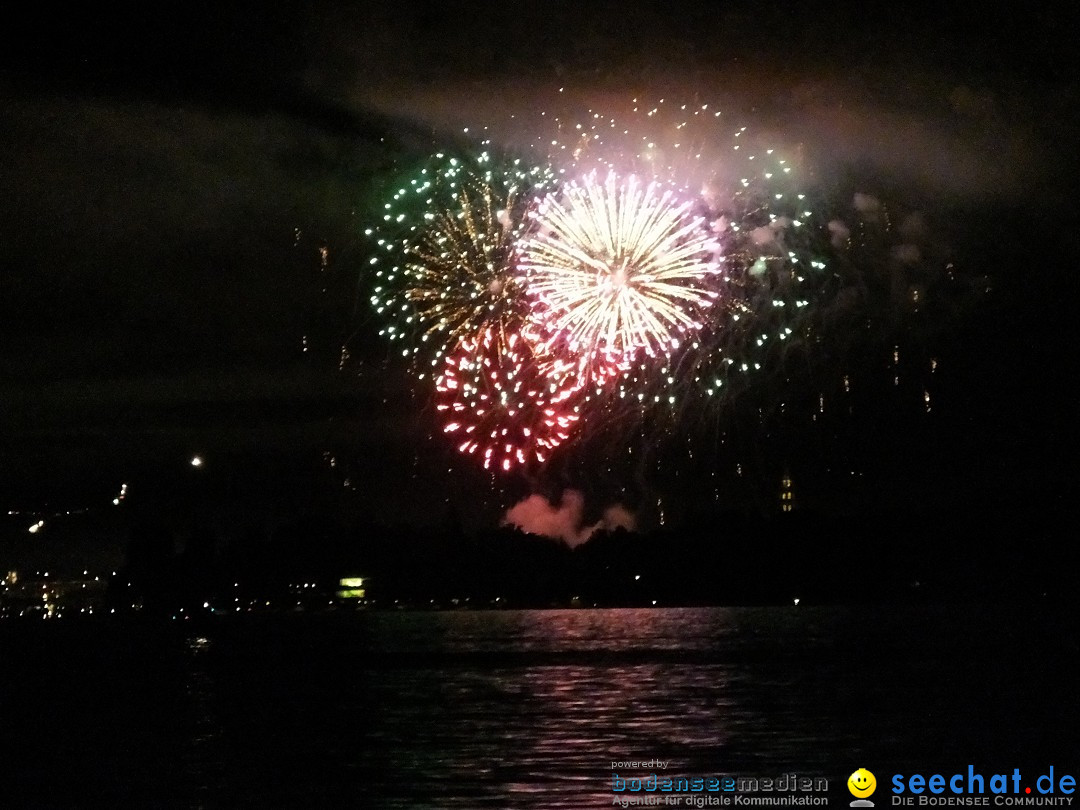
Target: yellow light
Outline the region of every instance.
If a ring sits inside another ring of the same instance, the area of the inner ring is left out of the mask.
[[[345,589],[360,588],[363,586],[363,579],[359,577],[340,578],[339,583],[340,587]]]

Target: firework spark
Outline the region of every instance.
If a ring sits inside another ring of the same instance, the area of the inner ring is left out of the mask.
[[[701,219],[691,215],[691,203],[677,201],[672,193],[630,177],[622,181],[612,172],[602,183],[591,177],[567,185],[561,195],[548,195],[535,213],[532,231],[520,244],[521,270],[534,305],[533,312],[547,329],[563,338],[575,353],[627,359],[642,351],[651,357],[676,348],[682,335],[700,327],[700,315],[712,305],[718,293],[710,286],[710,277],[717,274],[719,245]]]

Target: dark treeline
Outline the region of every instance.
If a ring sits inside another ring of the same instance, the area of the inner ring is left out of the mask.
[[[328,609],[341,577],[363,577],[369,606],[504,607],[792,604],[975,600],[984,602],[1065,598],[1076,571],[1076,555],[1062,533],[1062,516],[1012,510],[943,515],[883,515],[854,518],[825,517],[804,511],[765,517],[755,514],[715,513],[672,531],[598,533],[577,548],[505,527],[471,535],[452,525],[431,529],[349,524],[314,515],[295,518],[270,530],[189,525],[180,535],[165,525],[144,522],[134,524],[126,563],[112,583],[110,600],[118,606],[141,602],[146,612],[169,612],[209,602],[224,609],[255,603],[258,609]]]

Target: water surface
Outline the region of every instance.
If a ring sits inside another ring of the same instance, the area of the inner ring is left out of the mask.
[[[664,759],[671,775],[799,773],[829,777],[839,807],[846,775],[862,764],[882,774],[967,767],[1078,769],[1077,617],[1050,608],[799,608],[407,612],[241,617],[194,627],[149,628],[118,622],[0,623],[0,690],[5,756],[0,766],[6,807],[165,807],[564,808],[610,807],[611,761]]]

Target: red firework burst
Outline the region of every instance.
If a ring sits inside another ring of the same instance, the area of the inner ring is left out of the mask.
[[[501,334],[498,326],[488,326],[473,337],[462,338],[446,358],[443,370],[436,382],[436,407],[446,420],[443,432],[459,438],[458,451],[483,458],[484,467],[506,470],[533,461],[544,462],[551,451],[567,439],[580,418],[576,402],[584,380],[576,376],[577,364],[541,353],[540,343],[524,329]]]

